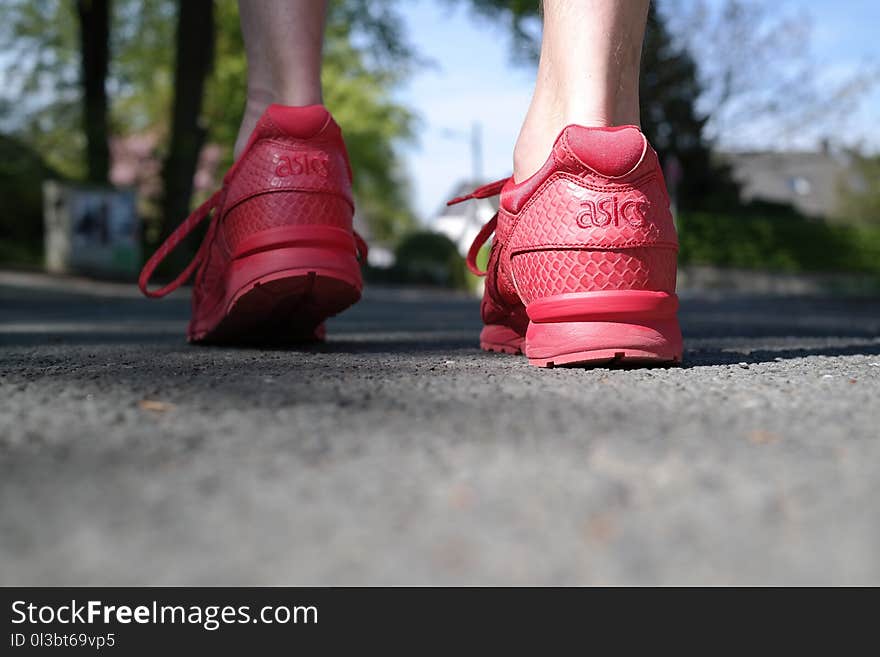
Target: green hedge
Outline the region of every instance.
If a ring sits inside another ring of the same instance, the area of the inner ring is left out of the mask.
[[[35,151],[21,141],[5,135],[0,135],[0,264],[36,264],[42,261],[43,238],[42,197],[42,182],[48,178],[59,178],[58,174],[49,168]]]
[[[792,214],[731,214],[700,212],[681,213],[677,221],[681,248],[679,261],[683,264],[701,264],[752,269],[775,270],[789,272],[856,272],[880,275],[880,226],[855,226],[832,224]]]
[[[445,235],[428,231],[414,232],[404,238],[396,249],[396,262],[391,275],[400,282],[434,285],[458,289],[467,287],[466,269],[464,259],[458,252],[456,245]]]

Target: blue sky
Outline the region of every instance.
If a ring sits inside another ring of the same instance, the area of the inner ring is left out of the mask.
[[[410,174],[415,209],[423,220],[435,215],[456,182],[471,174],[470,148],[467,135],[474,121],[481,122],[483,137],[483,173],[488,178],[499,178],[510,174],[512,148],[529,102],[534,71],[528,66],[511,62],[509,38],[498,24],[476,16],[463,7],[430,0],[409,0],[401,5],[412,42],[434,64],[416,72],[400,93],[400,98],[413,107],[421,118],[419,143],[405,146],[404,153]],[[880,0],[850,0],[843,2],[812,0],[782,0],[782,10],[806,12],[812,19],[812,52],[829,78],[845,74],[856,67],[880,64],[880,49],[877,32],[880,21]],[[871,95],[862,102],[859,111],[842,124],[836,123],[833,127],[841,142],[848,144],[863,142],[873,149],[880,147],[880,132],[876,127],[880,114],[880,88],[875,87]],[[818,132],[830,130],[832,126],[822,126]],[[805,141],[815,141],[816,136],[811,134]]]

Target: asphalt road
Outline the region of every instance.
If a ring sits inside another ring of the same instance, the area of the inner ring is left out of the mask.
[[[535,370],[521,358],[482,353],[474,347],[479,327],[477,303],[471,298],[433,291],[377,289],[331,326],[331,341],[319,348],[263,350],[191,347],[182,340],[189,301],[182,295],[160,303],[142,300],[128,287],[62,281],[10,273],[0,274],[0,584],[266,584],[831,584],[880,582],[880,299],[684,295],[685,365],[674,369]]]

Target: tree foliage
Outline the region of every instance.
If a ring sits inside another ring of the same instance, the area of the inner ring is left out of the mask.
[[[676,43],[668,31],[663,17],[652,3],[650,7],[643,51],[640,96],[642,128],[663,161],[675,156],[681,166],[683,173],[677,195],[680,207],[724,206],[737,201],[737,190],[729,175],[729,171],[713,161],[710,144],[706,138],[704,129],[708,117],[699,113],[696,104],[701,92],[696,65],[689,51]]]
[[[869,156],[854,152],[851,156],[853,175],[844,180],[839,181],[841,202],[837,213],[844,219],[865,225],[872,225],[880,228],[880,155]]]
[[[407,182],[397,156],[396,143],[411,136],[412,114],[393,97],[393,91],[418,61],[405,36],[394,0],[330,0],[324,69],[325,101],[344,129],[354,170],[358,212],[375,239],[393,240],[414,223],[407,195]],[[1,71],[4,83],[0,98],[0,129],[28,144],[58,171],[72,178],[86,178],[79,48],[74,3],[63,0],[4,0],[0,7],[0,46],[10,54]],[[153,130],[163,137],[157,157],[165,157],[171,135],[171,110],[174,99],[174,41],[177,4],[174,0],[114,0],[110,38],[111,61],[106,84],[111,100],[111,134],[118,136]],[[226,146],[226,164],[231,163],[231,151],[244,107],[246,65],[236,3],[231,0],[215,0],[215,57],[202,102],[199,124],[207,127],[206,140]]]
[[[81,124],[82,112],[76,8],[75,3],[52,0],[8,0],[0,6],[0,45],[6,54],[0,90],[0,128],[4,133],[13,134],[23,142],[32,146],[50,164],[63,173],[73,176],[85,176],[84,137]]]
[[[22,262],[39,262],[43,244],[42,199],[42,181],[47,178],[54,178],[58,176],[29,146],[14,138],[0,135],[0,261],[11,260]]]
[[[541,0],[464,0],[465,4],[469,4],[478,15],[494,21],[500,21],[508,27],[513,38],[514,55],[518,59],[524,61],[537,61],[540,53],[540,25],[537,19],[541,12],[542,5]],[[463,0],[445,0],[452,4],[460,4]]]

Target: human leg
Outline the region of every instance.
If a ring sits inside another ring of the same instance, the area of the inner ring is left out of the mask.
[[[248,65],[247,101],[244,116],[235,146],[235,157],[242,151],[253,129],[267,107],[274,103],[290,106],[318,105],[322,103],[321,78],[321,60],[326,9],[326,0],[259,0],[239,2],[242,29]]]
[[[595,127],[639,125],[639,66],[649,0],[544,0],[544,27],[540,60],[534,94],[514,152],[514,178],[519,182],[536,172],[545,161],[555,138],[564,127],[571,124]]]

